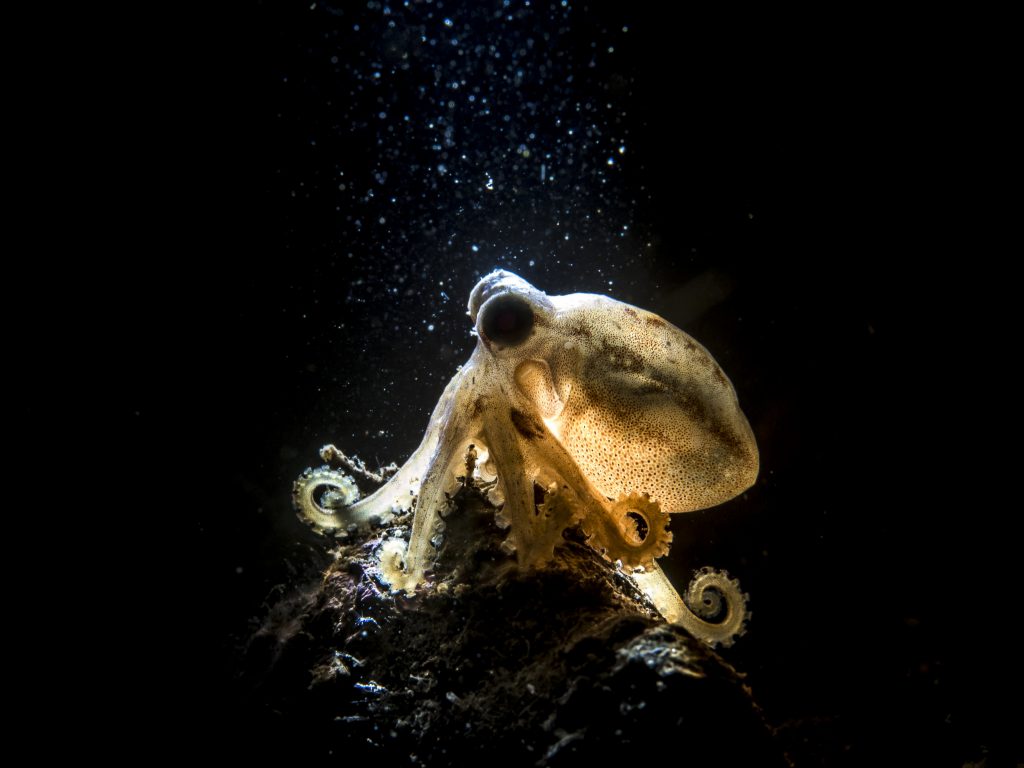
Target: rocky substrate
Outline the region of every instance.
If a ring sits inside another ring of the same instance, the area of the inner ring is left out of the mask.
[[[412,596],[391,594],[382,581],[379,551],[384,540],[408,535],[408,520],[398,520],[367,535],[349,533],[334,554],[336,558],[319,583],[279,600],[248,644],[243,684],[269,750],[286,739],[293,756],[383,759],[390,765],[561,765],[669,759],[675,766],[785,765],[741,676],[709,647],[661,619],[627,577],[582,542],[567,539],[550,568],[524,574],[501,548],[503,535],[494,522],[495,509],[477,487],[462,488],[451,501],[432,582]]]

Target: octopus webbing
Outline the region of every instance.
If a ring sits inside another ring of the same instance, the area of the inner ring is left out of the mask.
[[[729,379],[704,347],[659,316],[607,297],[583,293],[550,297],[513,273],[499,269],[483,277],[472,290],[468,306],[478,343],[468,362],[452,378],[434,409],[422,442],[409,459],[373,494],[360,500],[352,478],[327,468],[307,471],[295,486],[295,505],[315,528],[328,533],[377,520],[386,523],[399,511],[414,509],[411,535],[405,552],[395,552],[391,589],[412,593],[427,583],[435,552],[436,535],[447,498],[466,474],[497,481],[491,498],[501,505],[497,523],[508,531],[504,547],[524,569],[538,568],[551,561],[566,529],[578,526],[589,545],[623,568],[663,616],[709,642],[730,642],[745,620],[745,597],[727,576],[704,568],[681,598],[654,560],[670,548],[669,513],[699,510],[725,502],[754,484],[760,463],[755,439]],[[366,474],[365,468],[331,447],[325,448],[352,469]],[[544,502],[536,504],[535,486],[544,490]]]

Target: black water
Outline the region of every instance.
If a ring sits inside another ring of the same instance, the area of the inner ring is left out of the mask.
[[[825,23],[810,35],[794,19],[741,18],[719,23],[633,4],[597,7],[578,2],[260,4],[194,35],[205,43],[194,57],[186,35],[166,66],[171,74],[161,152],[189,176],[174,188],[155,286],[175,288],[167,354],[136,372],[147,387],[129,406],[138,434],[168,434],[181,467],[173,481],[187,500],[161,528],[177,557],[174,635],[184,676],[168,738],[213,734],[228,752],[274,738],[245,728],[262,722],[231,682],[238,645],[271,589],[304,575],[322,547],[288,508],[291,481],[331,441],[373,463],[405,460],[446,382],[473,349],[464,304],[478,276],[496,267],[511,269],[549,293],[600,292],[659,313],[705,343],[731,377],[762,449],[761,480],[742,500],[673,520],[675,544],[666,569],[683,582],[690,567],[727,568],[752,596],[754,622],[727,658],[747,674],[757,700],[801,764],[963,764],[990,756],[1005,761],[1015,748],[1016,709],[1002,701],[1015,650],[987,581],[991,511],[962,486],[973,477],[951,423],[976,418],[953,394],[937,405],[928,398],[934,382],[950,383],[948,360],[969,358],[936,285],[943,258],[963,258],[956,218],[938,206],[946,178],[928,106],[943,77],[907,63],[905,31]],[[130,299],[141,312],[150,307],[144,289]]]

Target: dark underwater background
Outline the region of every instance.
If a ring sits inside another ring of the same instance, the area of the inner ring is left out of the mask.
[[[968,224],[944,194],[957,172],[944,89],[955,77],[955,48],[931,47],[921,26],[896,20],[734,15],[713,21],[661,4],[559,2],[253,3],[218,18],[179,20],[161,71],[168,107],[148,115],[162,127],[151,151],[175,181],[159,199],[163,223],[139,240],[158,266],[128,298],[130,311],[149,315],[157,292],[174,308],[158,322],[162,354],[141,357],[129,376],[124,415],[135,440],[163,439],[175,463],[175,506],[154,535],[171,555],[162,575],[174,585],[166,686],[146,723],[157,743],[201,754],[288,756],[291,739],[238,679],[244,643],[271,601],[322,568],[324,543],[298,522],[290,508],[291,482],[329,441],[375,465],[404,461],[418,443],[441,390],[474,347],[464,305],[477,278],[495,268],[511,269],[547,293],[598,292],[658,313],[706,345],[732,380],[761,449],[761,478],[747,494],[717,508],[673,518],[674,546],[663,566],[680,586],[703,564],[728,570],[752,596],[750,632],[722,655],[747,676],[755,698],[798,765],[1004,765],[1021,759],[1017,634],[1007,623],[1020,597],[997,598],[1008,561],[996,555],[996,508],[977,489],[1008,482],[985,474],[984,445],[960,437],[964,423],[990,418],[956,378],[986,364],[958,330],[970,288],[957,293],[947,264],[969,271]],[[147,467],[154,455],[141,450],[128,460]],[[318,755],[313,733],[300,753]]]

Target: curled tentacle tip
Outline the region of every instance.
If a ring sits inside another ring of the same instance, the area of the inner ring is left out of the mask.
[[[718,571],[709,567],[702,567],[696,572],[683,597],[685,606],[693,615],[692,620],[681,622],[693,633],[711,645],[720,644],[724,647],[730,647],[738,637],[745,634],[751,614],[747,606],[749,595],[741,590],[738,580],[730,578],[727,571]]]
[[[294,483],[292,497],[293,505],[301,520],[318,533],[329,534],[345,526],[347,522],[344,514],[344,510],[359,499],[359,491],[352,477],[326,466],[315,468],[307,468]]]
[[[608,521],[591,518],[583,520],[583,527],[589,538],[588,542],[610,560],[619,561],[628,569],[652,567],[655,559],[668,553],[673,534],[668,529],[670,515],[662,510],[658,502],[650,499],[649,494],[632,493],[622,494],[612,503]]]
[[[397,592],[404,588],[405,576],[405,556],[407,549],[407,544],[402,538],[392,538],[383,542],[377,554],[380,578],[392,591]]]

